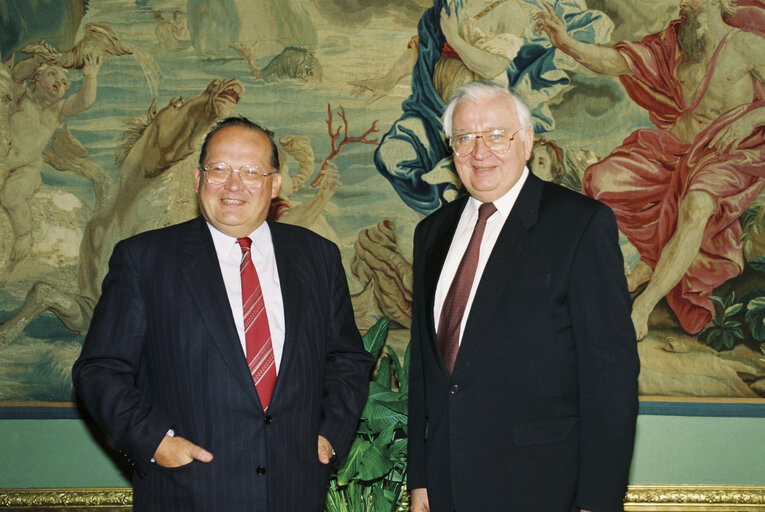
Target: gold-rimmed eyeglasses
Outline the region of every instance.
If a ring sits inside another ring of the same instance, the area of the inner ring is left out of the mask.
[[[471,154],[475,148],[479,137],[483,142],[487,148],[496,153],[502,154],[508,151],[514,138],[521,131],[519,129],[513,132],[503,129],[493,129],[484,131],[459,133],[451,137],[450,144],[455,155],[462,157]]]
[[[255,166],[245,165],[235,170],[231,164],[223,162],[215,162],[203,167],[206,179],[210,184],[221,185],[227,182],[233,172],[239,173],[240,178],[245,186],[249,188],[259,188],[263,186],[266,177],[276,173],[277,171],[267,172],[259,166]]]

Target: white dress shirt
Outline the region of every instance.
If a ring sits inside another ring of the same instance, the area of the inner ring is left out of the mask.
[[[471,237],[478,218],[478,209],[482,203],[474,198],[470,197],[462,213],[440,275],[436,290],[434,305],[434,311],[435,327],[439,325],[440,314],[447,294]],[[493,203],[498,210],[488,218],[481,243],[476,271],[461,323],[459,341],[461,343],[465,327],[476,291],[487,262],[502,228],[512,209],[529,172],[525,167],[521,176],[512,188],[504,195]]]
[[[284,346],[285,326],[283,301],[273,245],[268,223],[264,222],[248,236],[252,239],[251,257],[261,285],[271,337],[277,375],[278,375]],[[208,222],[208,227],[212,236],[227,294],[242,349],[246,358],[246,345],[244,325],[240,268],[242,257],[242,251],[235,238],[222,233]]]

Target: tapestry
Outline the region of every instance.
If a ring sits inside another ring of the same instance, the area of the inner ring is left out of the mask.
[[[402,354],[409,339],[412,311],[411,271],[412,235],[417,221],[463,193],[440,122],[445,100],[457,86],[478,78],[508,84],[524,97],[531,110],[537,141],[528,167],[539,176],[606,202],[617,216],[642,366],[639,388],[642,396],[758,400],[765,396],[765,194],[765,3],[759,0],[679,2],[675,0],[243,0],[8,0],[0,6],[0,309],[0,406],[73,403],[71,368],[81,349],[115,242],[133,235],[198,216],[193,180],[202,138],[217,119],[240,114],[274,131],[282,162],[283,185],[268,214],[272,219],[309,228],[338,244],[348,277],[358,327],[364,331],[385,315],[391,319],[389,341]],[[592,54],[565,51],[580,43]]]

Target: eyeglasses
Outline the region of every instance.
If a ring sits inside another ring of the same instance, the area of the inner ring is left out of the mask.
[[[222,163],[211,163],[202,169],[206,174],[206,179],[210,184],[221,185],[227,182],[233,172],[239,173],[240,178],[245,186],[249,188],[259,188],[263,186],[265,178],[276,173],[277,171],[266,172],[262,167],[245,165],[235,170],[230,163],[220,162]]]
[[[502,154],[508,151],[514,138],[521,131],[519,129],[512,133],[504,129],[495,129],[477,132],[470,132],[454,135],[449,141],[455,155],[461,157],[466,156],[472,153],[477,143],[477,139],[482,139],[487,148],[496,153]]]

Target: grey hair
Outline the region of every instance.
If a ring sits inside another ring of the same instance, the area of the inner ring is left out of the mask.
[[[531,114],[530,110],[523,99],[513,90],[503,85],[486,81],[475,81],[461,86],[455,90],[449,99],[446,106],[442,117],[444,130],[447,137],[451,138],[453,131],[453,117],[454,111],[459,103],[465,100],[477,101],[491,96],[500,95],[512,101],[514,105],[520,124],[520,130],[521,136],[525,138],[525,132],[532,127]]]

